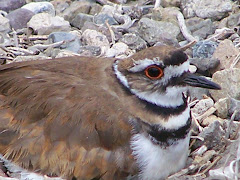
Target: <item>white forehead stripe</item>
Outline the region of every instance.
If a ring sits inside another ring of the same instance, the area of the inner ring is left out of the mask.
[[[162,85],[166,85],[169,81],[171,78],[181,76],[184,72],[188,72],[189,70],[190,64],[189,66],[189,61],[187,61],[185,62],[180,65],[176,65],[172,66],[173,65],[167,66],[164,70],[164,76],[156,83],[161,83]]]
[[[117,77],[125,87],[129,88],[128,82],[126,78],[118,69],[118,59],[114,64],[113,66],[114,70],[115,73]]]
[[[130,68],[129,71],[132,72],[138,72],[142,71],[148,67],[149,66],[154,64],[159,65],[163,65],[162,60],[161,62],[157,56],[155,59],[154,57],[152,61],[152,59],[147,59],[147,58],[142,60],[136,61],[135,62],[134,67]]]

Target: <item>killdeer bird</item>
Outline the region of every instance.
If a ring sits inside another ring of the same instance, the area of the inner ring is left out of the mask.
[[[149,180],[162,179],[184,167],[188,154],[189,134],[191,123],[190,110],[187,103],[187,99],[184,93],[188,85],[212,89],[221,89],[218,85],[202,77],[189,73],[189,62],[186,55],[182,50],[167,46],[149,48],[123,60],[106,58],[84,57],[65,57],[60,59],[32,61],[16,63],[0,66],[0,152],[6,158],[27,169],[44,174],[60,176],[69,179],[73,177],[80,179],[122,179],[130,175],[136,175],[140,179]]]

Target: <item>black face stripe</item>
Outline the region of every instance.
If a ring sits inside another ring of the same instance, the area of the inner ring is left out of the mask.
[[[183,101],[184,103],[179,106],[175,107],[166,107],[154,104],[149,102],[145,100],[140,99],[138,100],[142,102],[141,103],[145,104],[145,108],[149,111],[154,113],[155,114],[162,116],[165,118],[171,115],[177,115],[182,113],[187,107],[187,98],[183,95],[182,94]]]
[[[179,50],[175,50],[177,51],[174,51],[170,54],[171,55],[167,57],[163,60],[164,64],[164,65],[168,66],[169,65],[178,65],[182,64],[189,59],[188,58],[188,57],[183,51]]]
[[[186,137],[190,130],[191,124],[191,114],[187,121],[185,125],[180,128],[176,130],[169,130],[164,128],[159,125],[149,125],[150,127],[148,131],[148,135],[149,134],[151,139],[154,144],[156,144],[167,147],[175,143],[177,140],[182,139]]]

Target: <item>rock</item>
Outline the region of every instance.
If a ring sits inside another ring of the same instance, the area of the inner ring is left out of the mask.
[[[195,65],[197,68],[197,73],[199,73],[205,76],[211,76],[216,70],[220,63],[221,62],[217,59],[211,58],[189,58],[190,64]]]
[[[33,2],[29,3],[23,6],[22,8],[25,9],[32,11],[34,14],[43,13],[48,13],[54,16],[55,14],[55,9],[53,5],[51,4],[53,3],[47,2]]]
[[[113,45],[110,49],[108,49],[105,56],[108,57],[115,57],[126,54],[128,49],[128,45],[125,45],[127,44],[121,42],[117,42],[117,43]]]
[[[68,7],[69,9],[70,3],[69,1],[56,0],[52,0],[54,1],[51,1],[52,5],[53,5],[56,12],[56,15],[61,16],[62,16],[63,13]]]
[[[166,42],[166,44],[174,44],[176,40],[176,38],[180,32],[180,31],[179,27],[173,24],[174,23],[159,21],[155,21],[148,18],[143,18],[139,21],[138,26],[139,34],[141,38],[142,38],[146,41],[151,45],[152,45],[159,41],[162,42]]]
[[[235,111],[236,111],[235,117],[234,120],[240,121],[240,101],[233,98],[230,98],[230,103],[228,112],[229,116],[232,116]]]
[[[31,28],[34,32],[35,33],[39,35],[46,35],[52,33],[50,32],[59,31],[70,31],[70,25],[68,21],[66,21],[61,17],[57,16],[53,16],[47,13],[41,13],[34,15],[28,23],[28,28]]]
[[[204,19],[196,17],[194,17],[186,20],[186,25],[188,29],[194,37],[199,37],[197,38],[201,40],[204,39],[209,35],[213,34],[214,33],[214,29],[212,21],[209,19]]]
[[[211,58],[218,45],[216,42],[204,40],[202,41],[200,41],[195,44],[192,49],[193,49],[193,58]]]
[[[9,22],[12,28],[16,30],[19,29],[26,28],[27,26],[27,24],[34,14],[33,12],[27,9],[20,8],[10,12],[10,13],[5,17],[9,19]]]
[[[227,15],[227,13],[232,11],[232,4],[230,0],[213,0],[215,1],[203,0],[199,1],[197,0],[196,3],[196,8],[195,12],[198,17],[203,18],[210,18],[214,20],[218,20],[223,18],[223,17]]]
[[[91,3],[87,1],[75,1],[71,3],[69,7],[66,8],[63,12],[61,16],[66,20],[70,22],[74,21],[73,20],[79,13],[84,14],[89,14],[91,7]]]
[[[200,0],[184,0],[182,1],[181,2],[181,8],[185,17],[186,18],[190,18],[196,16],[197,16],[204,19],[209,18],[210,18],[213,20],[218,20],[224,18],[228,13],[232,11],[232,4],[230,0],[213,0],[215,1],[204,0],[198,1]]]
[[[75,53],[72,51],[70,51],[66,49],[61,49],[55,57],[55,58],[59,58],[73,56],[79,56],[79,54]]]
[[[80,55],[83,56],[97,56],[101,55],[101,48],[98,46],[82,46],[79,52]]]
[[[208,96],[209,94],[209,90],[205,88],[190,87],[188,87],[188,91],[189,89],[191,99],[195,99],[195,98],[199,99],[203,99],[203,96],[206,95]]]
[[[199,136],[205,139],[203,140],[205,141],[201,141],[197,140],[196,145],[197,143],[199,147],[203,145],[207,146],[208,149],[213,149],[211,150],[219,151],[225,144],[224,140],[223,142],[222,139],[223,135],[224,137],[224,132],[220,126],[221,126],[220,122],[219,121],[215,121],[209,126],[204,128],[202,132],[200,132],[198,136]]]
[[[222,98],[218,100],[214,105],[214,106],[217,110],[216,111],[217,116],[224,119],[228,117],[228,111],[230,104],[229,98]]]
[[[12,61],[15,62],[29,61],[40,60],[52,59],[46,56],[38,55],[31,55],[29,56],[18,56]]]
[[[215,122],[213,121],[217,121],[220,122],[221,126],[223,124],[224,120],[221,118],[214,115],[212,115],[208,116],[206,119],[205,118],[201,124],[202,125],[205,127],[210,125],[211,124]]]
[[[93,30],[88,29],[84,31],[82,35],[82,40],[84,44],[91,46],[99,46],[101,49],[101,54],[105,54],[110,47],[110,44],[106,36],[101,33],[94,30]]]
[[[99,24],[105,24],[106,22],[107,21],[109,25],[118,25],[118,23],[113,17],[108,15],[109,14],[101,14],[103,13],[96,15],[94,18],[94,23]]]
[[[50,43],[55,43],[61,41],[66,41],[67,43],[60,46],[61,49],[64,49],[77,53],[79,52],[82,45],[79,37],[76,35],[72,33],[68,32],[54,32],[50,34],[48,38]]]
[[[92,3],[91,6],[90,12],[89,13],[90,15],[94,15],[99,14],[102,8],[102,6],[101,5],[96,3]]]
[[[215,91],[217,90],[210,90],[210,92],[214,100],[217,101],[222,98],[226,98],[230,97],[240,100],[240,69],[236,68],[231,68],[233,69],[226,69],[221,71],[217,71],[217,72],[213,74],[212,80],[217,83],[221,86],[221,90]]]
[[[0,17],[0,32],[7,32],[11,31],[10,24],[9,18],[8,20],[7,18],[2,16],[1,14]]]
[[[180,7],[180,4],[181,0],[162,0],[161,2],[161,6],[166,7],[170,7],[168,6],[173,7],[171,6],[176,7]]]
[[[231,14],[227,17],[221,20],[221,21],[218,27],[220,29],[225,27],[232,28],[239,26],[240,13],[235,13],[237,14],[233,13],[235,14]]]
[[[209,170],[209,175],[208,179],[215,180],[231,180],[238,179],[240,178],[236,178],[236,174],[233,170],[232,164],[233,166],[233,161],[238,161],[238,153],[240,149],[239,148],[239,144],[240,140],[239,138],[236,140],[232,140],[226,148],[226,150],[220,154],[218,155],[222,157],[221,158],[214,167]],[[239,173],[239,168],[238,171]]]
[[[209,108],[213,107],[214,103],[212,99],[210,98],[206,98],[208,99],[202,99],[191,109],[192,113],[196,116],[194,117],[197,117],[201,115],[206,112]]]
[[[231,40],[226,39],[222,41],[221,41],[215,51],[212,57],[220,60],[220,64],[219,69],[225,69],[230,68],[233,62],[236,57],[240,52],[240,50],[236,47],[234,45]],[[240,68],[240,63],[237,63],[235,66],[235,67]]]
[[[85,22],[92,22],[93,20],[93,16],[91,15],[81,13],[77,14],[77,16],[71,21],[71,25],[79,29],[81,29],[84,25]]]
[[[124,34],[122,38],[119,41],[124,43],[127,44],[130,49],[134,50],[139,51],[143,49],[147,48],[147,44],[142,38],[135,34],[127,33],[125,34]]]
[[[0,10],[2,10],[8,12],[12,11],[13,10],[17,9],[21,7],[25,4],[26,4],[25,0],[0,0]]]

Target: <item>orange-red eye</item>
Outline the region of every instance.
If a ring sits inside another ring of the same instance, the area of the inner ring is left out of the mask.
[[[159,67],[155,65],[150,65],[152,66],[147,67],[144,72],[145,72],[145,74],[148,78],[153,79],[158,79],[162,77],[163,75],[163,70]]]

